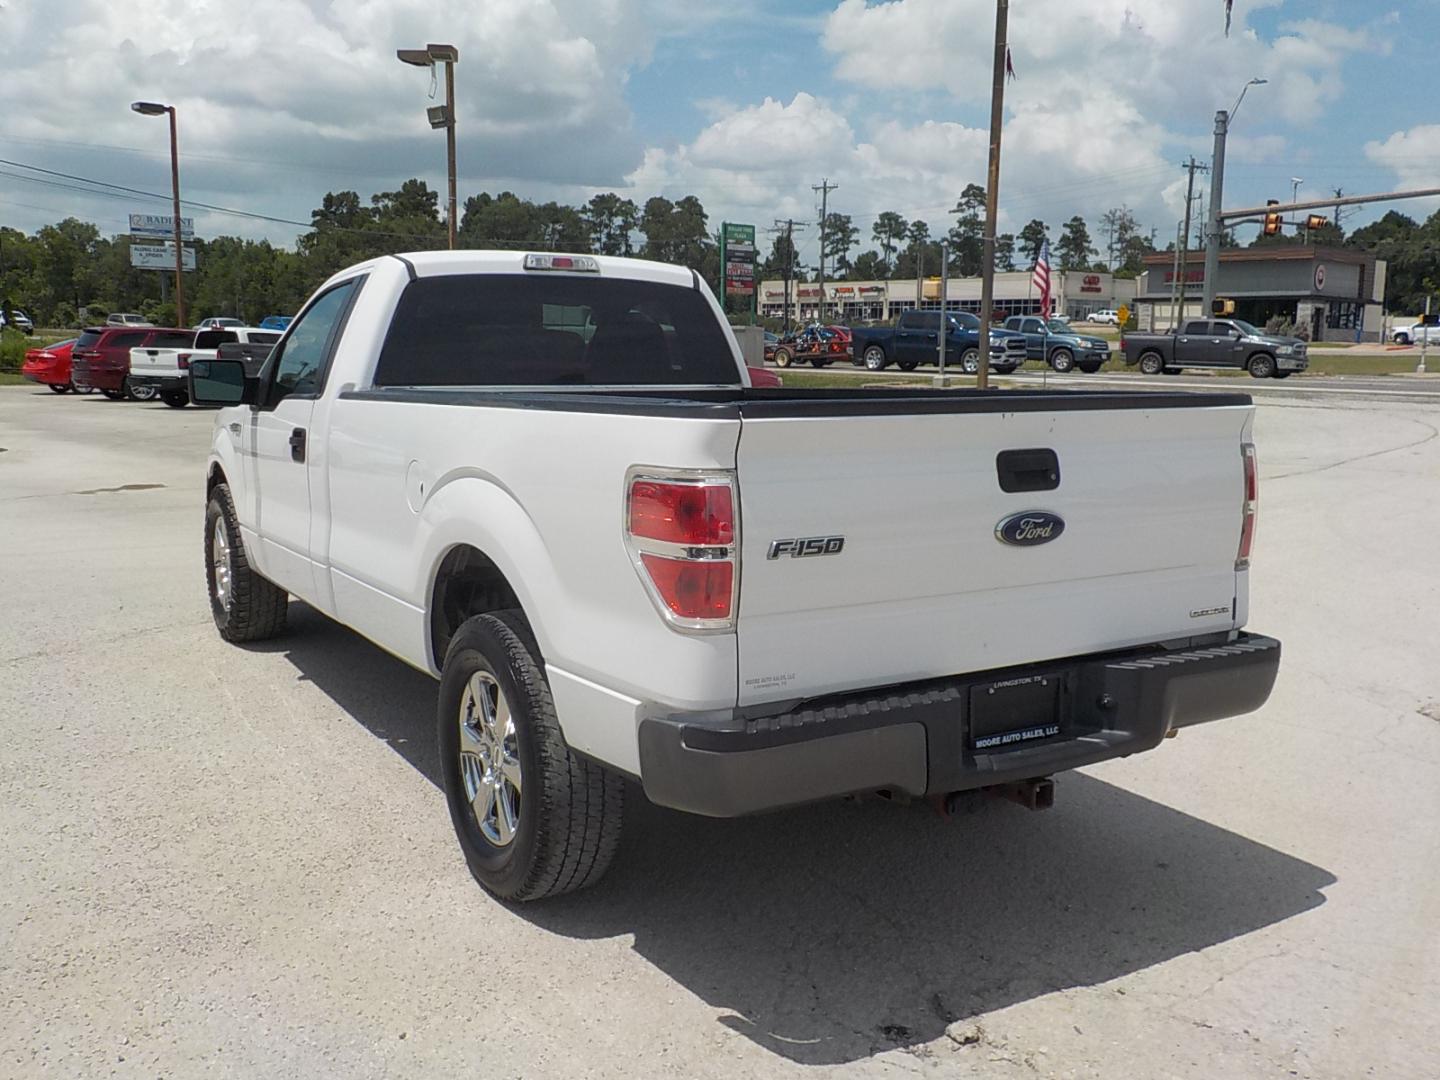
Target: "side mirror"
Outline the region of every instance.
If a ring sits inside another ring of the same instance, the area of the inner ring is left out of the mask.
[[[192,361],[189,371],[189,389],[191,401],[198,405],[223,406],[255,404],[258,396],[259,379],[246,376],[244,363],[238,360],[212,359]]]

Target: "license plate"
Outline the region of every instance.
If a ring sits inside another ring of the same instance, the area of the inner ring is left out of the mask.
[[[975,752],[990,752],[1059,736],[1062,731],[1060,708],[1061,676],[1053,674],[1025,676],[975,686],[970,691],[970,747]]]

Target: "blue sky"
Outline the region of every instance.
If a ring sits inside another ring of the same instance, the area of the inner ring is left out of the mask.
[[[168,183],[163,125],[129,113],[132,98],[171,100],[180,107],[186,196],[226,207],[305,222],[325,191],[352,188],[367,196],[413,175],[443,185],[443,141],[426,127],[427,76],[394,61],[393,48],[442,39],[458,44],[461,194],[507,188],[533,198],[580,202],[599,189],[632,196],[699,194],[712,216],[767,225],[774,217],[814,218],[813,183],[838,182],[831,208],[854,215],[866,242],[875,215],[890,208],[941,228],[960,189],[984,178],[993,0],[735,0],[722,8],[671,0],[255,0],[239,26],[226,0],[7,0],[0,17],[0,158],[163,193]],[[1008,85],[1000,227],[1014,232],[1033,216],[1058,226],[1076,212],[1092,223],[1110,206],[1126,205],[1166,243],[1182,210],[1185,155],[1209,161],[1212,118],[1252,75],[1270,80],[1249,93],[1233,127],[1226,204],[1289,197],[1291,176],[1302,177],[1301,197],[1440,184],[1440,68],[1434,48],[1440,1],[1236,0],[1234,29],[1223,37],[1223,0],[1012,0],[1010,39],[1019,78]],[[35,181],[37,174],[0,165],[0,221],[28,230],[71,213],[118,232],[129,210],[164,210],[138,196],[109,198]],[[236,234],[292,242],[294,226],[197,210],[201,235]],[[1385,210],[1356,210],[1352,227]],[[1437,203],[1397,204],[1421,215]]]

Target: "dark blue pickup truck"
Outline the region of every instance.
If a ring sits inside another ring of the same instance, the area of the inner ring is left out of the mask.
[[[853,362],[871,371],[881,371],[892,362],[906,372],[923,363],[937,363],[940,311],[904,311],[893,327],[853,327]],[[979,366],[979,318],[970,312],[949,312],[947,316],[946,363],[954,363],[968,373],[977,373]],[[1011,373],[1026,360],[1026,340],[1024,335],[992,327],[990,333],[990,368],[999,373]]]

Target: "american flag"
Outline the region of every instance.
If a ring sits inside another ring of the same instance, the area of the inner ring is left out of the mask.
[[[1050,315],[1051,298],[1050,254],[1048,244],[1048,240],[1044,240],[1038,254],[1032,275],[1032,286],[1039,291],[1042,312],[1045,317]]]

